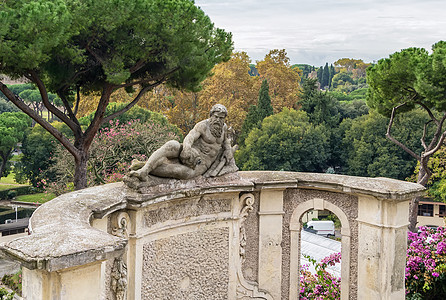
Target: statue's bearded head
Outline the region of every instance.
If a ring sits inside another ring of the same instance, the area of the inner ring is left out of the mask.
[[[212,108],[210,112],[210,119],[209,117],[210,128],[211,134],[215,137],[221,137],[225,119],[227,115],[227,111],[226,107],[220,104],[215,104]]]

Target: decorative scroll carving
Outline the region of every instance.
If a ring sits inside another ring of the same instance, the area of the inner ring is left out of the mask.
[[[118,258],[115,258],[112,271],[111,274],[111,282],[112,290],[115,296],[115,300],[126,300],[127,288],[127,266],[121,257]]]
[[[127,266],[124,257],[126,257],[126,253],[118,258],[114,258],[113,266],[111,272],[111,289],[114,295],[116,300],[126,300],[127,290]],[[119,237],[123,238],[128,239],[129,235],[128,231],[130,223],[130,219],[129,215],[125,212],[119,212],[112,220],[112,234]]]
[[[240,300],[256,299],[273,300],[272,296],[265,292],[259,290],[257,283],[247,281],[243,276],[242,269],[242,265],[245,259],[246,253],[245,254],[246,240],[247,238],[244,223],[249,213],[253,210],[253,206],[255,199],[253,194],[249,193],[241,195],[239,202],[241,208],[239,218],[239,242],[240,246],[239,248],[240,260],[238,265],[237,274],[238,283],[237,284],[237,299]]]
[[[117,216],[113,223],[112,234],[119,237],[125,238],[127,239],[129,234],[128,233],[128,227],[130,222],[130,218],[128,214],[124,212],[120,212]]]
[[[244,262],[245,258],[246,236],[246,232],[245,228],[243,224],[246,219],[248,215],[253,209],[254,200],[254,196],[251,194],[243,194],[240,199],[240,203],[242,207],[240,214],[240,224],[239,222],[240,230],[239,236],[240,240],[240,254],[241,264]]]

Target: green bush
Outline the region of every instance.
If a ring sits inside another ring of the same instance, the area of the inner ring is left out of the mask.
[[[15,190],[9,190],[7,194],[7,198],[10,199],[12,199],[16,197],[17,195],[17,191]]]
[[[2,283],[14,291],[14,292],[7,294],[7,290],[3,289],[6,294],[2,294],[1,288],[0,291],[0,296],[6,296],[6,298],[0,298],[1,300],[5,299],[10,300],[12,299],[15,291],[18,295],[21,295],[22,291],[22,272],[21,270],[14,274],[6,274],[1,278]]]
[[[39,190],[32,186],[19,186],[17,187],[11,188],[6,190],[0,191],[0,199],[5,200],[22,195],[33,194],[39,192]]]
[[[9,292],[4,288],[0,288],[0,299],[5,300],[13,300],[14,292]]]
[[[21,296],[22,292],[22,270],[21,270],[14,274],[5,274],[2,279],[2,283]],[[14,299],[11,297],[15,294],[13,293],[9,293],[11,294],[4,294],[8,297],[6,298],[0,298],[1,299]],[[1,292],[0,293],[0,295],[4,295]],[[5,292],[7,292],[6,289]]]

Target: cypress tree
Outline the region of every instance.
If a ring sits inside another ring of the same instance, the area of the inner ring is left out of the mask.
[[[329,86],[331,89],[332,85],[332,79],[333,77],[336,73],[335,69],[333,65],[334,64],[331,64],[329,69],[330,73],[329,82]]]
[[[326,63],[323,69],[322,76],[321,88],[323,88],[329,85],[329,79],[330,73],[328,65],[328,63]]]
[[[259,91],[258,104],[258,112],[260,120],[258,121],[260,122],[266,117],[267,117],[273,114],[273,108],[271,104],[271,99],[269,95],[269,87],[268,83],[266,79],[264,79],[262,83],[261,87]]]
[[[322,66],[318,68],[317,71],[317,77],[318,81],[321,85],[322,87],[322,78],[323,68]]]
[[[259,128],[264,118],[273,114],[273,108],[271,104],[271,100],[269,94],[269,86],[266,78],[262,83],[261,87],[259,91],[259,95],[257,105],[251,105],[247,115],[242,126],[241,132],[238,138],[238,143],[240,147],[244,145],[245,140],[249,134],[250,131],[255,128]]]
[[[249,134],[250,131],[255,128],[258,127],[259,122],[259,118],[257,106],[255,105],[251,105],[248,111],[248,113],[242,125],[241,131],[239,136],[238,137],[238,143],[239,147],[240,147],[244,146],[245,142],[245,140]]]

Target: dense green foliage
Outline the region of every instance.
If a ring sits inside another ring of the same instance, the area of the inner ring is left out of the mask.
[[[0,177],[7,176],[9,172],[8,165],[9,160],[12,158],[12,153],[17,144],[23,140],[25,133],[26,129],[30,126],[30,120],[28,116],[21,112],[5,112],[0,114]]]
[[[413,158],[384,137],[389,119],[373,112],[369,116],[367,104],[362,100],[339,101],[334,97],[332,92],[324,92],[317,88],[316,79],[304,79],[302,84],[303,90],[300,102],[301,110],[305,112],[307,121],[301,123],[310,128],[318,128],[321,132],[321,143],[317,151],[320,156],[305,156],[312,163],[306,162],[297,167],[297,162],[291,166],[277,160],[268,163],[268,156],[280,151],[280,155],[274,155],[292,163],[295,159],[306,155],[300,154],[300,149],[291,151],[295,147],[299,147],[291,142],[285,142],[287,135],[277,128],[271,130],[272,124],[266,130],[261,123],[253,137],[248,137],[245,145],[242,144],[236,156],[240,168],[244,170],[253,169],[314,171],[321,172],[332,172],[352,175],[395,178],[404,180],[412,175],[417,162]],[[413,147],[421,151],[418,135],[421,134],[423,124],[428,120],[428,115],[418,110],[404,116],[399,117],[395,121],[399,128],[395,133],[398,138],[405,139]],[[269,122],[286,122],[280,118]],[[310,142],[308,146],[311,150],[315,142]],[[364,91],[357,90],[357,94],[363,95]],[[300,136],[296,134],[296,145]],[[428,131],[428,137],[433,132]],[[249,120],[249,113],[245,122]],[[282,134],[280,138],[275,137]]]
[[[334,90],[328,92],[331,96],[336,98],[338,101],[343,102],[350,102],[360,100],[364,102],[365,103],[366,98],[367,88],[361,88],[354,90],[351,92],[341,92]]]
[[[42,98],[40,93],[36,86],[32,84],[26,83],[27,84],[22,84],[8,85],[8,89],[10,89],[13,93],[17,95],[30,107],[38,114],[43,117],[44,106],[42,102]],[[53,104],[57,106],[62,106],[62,102],[57,96],[56,94],[48,92],[48,100]],[[4,99],[8,99],[2,94],[0,94]],[[14,104],[15,110],[19,110]]]
[[[431,158],[428,163],[428,168],[432,171],[432,175],[429,180],[426,186],[428,189],[428,196],[437,201],[446,202],[446,147],[442,146]],[[416,180],[416,176],[419,170],[419,163],[416,170],[414,174],[414,181]]]
[[[271,104],[271,99],[269,93],[269,87],[268,82],[265,78],[262,82],[262,84],[259,93],[257,108],[258,114],[261,122],[264,118],[265,118],[273,114],[273,108]]]
[[[345,120],[341,126],[346,131],[342,140],[343,158],[345,162],[345,167],[344,172],[350,175],[377,177],[389,177],[404,180],[412,174],[416,165],[416,160],[386,138],[385,135],[387,127],[388,118],[373,112],[371,114],[360,117],[353,120]],[[421,111],[417,110],[408,115],[402,116],[396,120],[399,130],[395,131],[395,135],[399,138],[404,139],[416,149],[420,148],[418,137],[422,129],[421,125],[427,120],[428,116]]]
[[[242,130],[238,138],[238,142],[240,146],[243,146],[247,137],[252,130],[252,129],[260,127],[260,125],[263,119],[273,114],[273,108],[271,104],[271,99],[269,93],[269,88],[268,81],[265,79],[263,79],[258,98],[257,105],[251,105],[249,109],[248,113],[242,126]]]
[[[0,296],[2,300],[13,300],[14,298],[14,292],[9,292],[4,288],[0,288]]]
[[[20,110],[10,102],[5,100],[5,99],[0,98],[0,114],[4,112],[16,112]]]
[[[368,113],[368,110],[365,102],[359,100],[350,102],[339,102],[330,92],[317,89],[317,84],[315,79],[308,79],[303,82],[303,92],[300,103],[301,109],[307,113],[312,124],[317,125],[322,125],[326,134],[329,138],[329,147],[324,150],[327,154],[327,159],[320,164],[324,166],[323,170],[333,172],[344,172],[348,170],[347,163],[345,159],[345,149],[341,142],[345,135],[346,125],[341,125],[341,121],[348,118],[352,119]]]
[[[317,72],[317,78],[320,84],[321,88],[326,89],[330,88],[332,84],[332,79],[335,75],[335,70],[332,64],[330,67],[327,62],[324,67],[320,67]]]
[[[383,115],[390,116],[388,129],[385,136],[419,162],[419,169],[416,182],[426,187],[433,172],[429,167],[429,161],[445,142],[446,132],[443,125],[446,120],[446,42],[440,41],[432,47],[432,54],[428,53],[425,49],[415,48],[404,49],[389,56],[389,58],[379,60],[377,64],[367,69],[367,81],[370,87],[367,96],[367,104]],[[393,132],[398,125],[393,122],[397,115],[406,113],[415,109],[423,109],[429,117],[428,121],[420,125],[419,138],[422,148],[417,149],[407,143],[406,139],[395,136]],[[412,199],[409,221],[409,230],[416,233],[416,228],[419,197]],[[431,130],[434,134],[426,135],[426,130]]]
[[[68,154],[58,144],[54,137],[42,128],[37,124],[25,138],[22,146],[23,158],[16,166],[16,179],[19,183],[28,180],[34,187],[41,187],[42,183],[47,184],[58,181],[61,177],[69,179],[64,180],[64,184],[73,179],[74,167],[72,160],[66,157]],[[118,122],[122,124],[127,124],[130,122],[137,121],[142,124],[151,124],[157,128],[162,128],[166,134],[170,133],[176,136],[181,136],[177,127],[169,123],[164,116],[139,107],[133,107],[128,111],[104,124],[101,130],[108,130]],[[131,141],[127,141],[126,148],[126,153],[119,151],[112,154],[112,159],[129,161],[132,159],[129,153],[133,150],[135,153],[146,154],[147,148],[143,149],[136,143],[132,146]],[[70,137],[70,131],[65,124],[58,122],[53,122],[52,125],[65,134]],[[125,104],[110,103],[107,113],[111,114]],[[80,119],[83,129],[87,127],[93,115],[93,114]],[[63,164],[58,160],[57,153],[63,158]],[[97,149],[92,149],[91,152],[102,151]],[[160,138],[165,135],[162,133],[158,132]],[[93,153],[91,159],[99,155]],[[150,144],[150,139],[144,142]],[[63,165],[64,170],[60,167],[54,167]],[[110,142],[124,142],[110,140]],[[61,176],[64,171],[66,176]],[[107,153],[104,149],[103,154]],[[128,157],[121,157],[127,155]]]
[[[13,76],[24,75],[25,70],[37,70],[47,75],[48,87],[55,91],[63,87],[65,96],[69,96],[69,89],[76,85],[81,85],[96,90],[101,90],[104,83],[120,84],[131,79],[142,80],[157,74],[163,75],[166,69],[178,68],[178,71],[169,76],[169,81],[174,85],[194,89],[204,78],[214,65],[229,56],[231,47],[230,36],[222,30],[214,28],[208,17],[190,1],[163,1],[159,0],[143,1],[67,1],[8,1],[2,4],[1,13],[2,24],[0,34],[0,64],[2,73]]]
[[[137,120],[143,123],[148,122],[152,122],[158,124],[167,128],[169,132],[172,132],[177,135],[181,137],[180,130],[176,126],[169,123],[165,116],[159,113],[150,111],[139,106],[134,106],[129,110],[121,115],[117,116],[111,120],[115,122],[119,120],[120,123],[127,123],[130,121]],[[126,103],[117,103],[113,102],[108,105],[105,114],[107,116],[112,115],[126,106]],[[80,119],[81,124],[86,127],[90,124],[96,114],[92,113]],[[102,124],[101,128],[109,128],[112,122]]]
[[[307,64],[295,64],[291,66],[294,68],[299,68],[302,72],[302,78],[308,78],[308,76],[311,72],[315,71],[315,67]]]
[[[369,108],[364,100],[353,100],[353,101],[347,102],[340,102],[339,105],[338,109],[341,116],[341,119],[345,119],[348,118],[353,119],[369,113]]]
[[[20,111],[16,106],[9,101],[7,100],[6,96],[3,95],[3,93],[0,93],[0,113],[5,112],[11,112]],[[17,84],[15,85],[8,85],[8,88],[14,93],[18,95],[19,94],[23,91],[27,89],[33,89],[32,85],[30,84]]]
[[[317,89],[316,79],[306,79],[303,83],[303,93],[300,101],[301,109],[305,111],[308,115],[311,123],[318,125],[323,123],[332,128],[336,127],[340,123],[339,105],[338,101],[333,97],[329,93],[323,92]]]
[[[321,79],[320,84],[321,82],[321,87],[324,87],[328,86],[329,88],[331,80],[329,67],[327,62],[324,67],[321,75]]]
[[[344,85],[347,83],[354,84],[354,80],[353,79],[349,74],[345,73],[339,73],[335,75],[334,76],[332,79],[332,84],[333,88],[337,88],[340,85]]]
[[[413,48],[409,48],[393,54],[388,58],[380,60],[376,65],[370,68],[367,72],[367,78],[370,88],[368,92],[367,102],[370,107],[385,115],[389,116],[393,108],[403,103],[408,102],[404,109],[406,111],[415,107],[416,102],[421,100],[421,96],[416,90],[418,66],[420,62],[428,59],[428,53],[425,49]]]
[[[15,167],[15,171],[16,181],[22,183],[29,181],[33,186],[37,187],[37,184],[43,179],[50,181],[55,180],[55,175],[47,172],[48,168],[54,163],[53,156],[54,151],[57,142],[52,135],[39,125],[35,125],[32,129],[26,136],[22,144],[22,151],[23,155],[22,159]],[[61,123],[53,121],[52,126],[63,132],[69,133],[68,128]]]
[[[391,116],[390,125],[396,128],[397,124],[392,124],[394,116],[419,108],[424,109],[429,116],[429,123],[419,124],[420,129],[418,137],[421,141],[422,148],[415,149],[412,145],[407,144],[407,139],[393,137],[389,127],[388,137],[395,143],[420,162],[420,170],[417,182],[425,186],[432,174],[427,164],[431,156],[437,151],[443,143],[446,133],[443,128],[443,124],[446,119],[446,42],[439,42],[434,45],[432,54],[428,53],[425,49],[411,48],[394,53],[387,58],[381,60],[375,65],[367,70],[367,80],[370,86],[367,98],[367,104],[385,116]],[[423,134],[423,128],[429,128],[435,134],[429,135]]]
[[[2,296],[1,300],[10,300],[14,299],[14,293],[15,291],[18,295],[21,295],[22,291],[22,270],[19,270],[17,273],[13,274],[5,274],[2,278],[1,280],[3,284],[4,284],[14,291],[14,292],[10,293],[3,289],[0,289],[0,295]]]
[[[166,125],[162,125],[150,119],[144,122],[137,120],[131,120],[127,122],[111,121],[106,128],[101,129],[96,136],[90,148],[87,173],[88,185],[91,186],[118,181],[122,181],[130,166],[133,159],[144,161],[157,149],[170,140],[179,140],[179,137],[170,128],[178,129],[170,124]],[[54,152],[54,164],[50,166],[48,170],[51,174],[55,174],[56,179],[50,182],[45,180],[40,182],[39,186],[43,187],[45,190],[58,195],[73,190],[74,165],[71,157],[67,151],[59,145],[57,145]]]
[[[15,185],[17,186],[9,187],[10,188],[4,190],[0,190],[0,199],[11,199],[11,195],[14,195],[14,197],[24,195],[28,195],[36,193],[38,191],[35,187],[31,186],[25,186]]]
[[[239,166],[245,170],[275,170],[319,172],[323,170],[323,164],[327,159],[328,154],[325,150],[329,148],[329,139],[322,125],[314,125],[309,122],[309,118],[304,111],[298,111],[285,109],[281,112],[264,119],[260,128],[254,128],[249,134],[245,142],[246,146],[240,149],[236,154],[236,159]]]
[[[8,85],[8,87],[13,93],[18,95],[22,92],[26,90],[31,90],[36,88],[31,84],[27,83],[25,84],[20,84]],[[0,94],[0,98],[5,100],[8,98],[1,93]]]
[[[12,78],[25,77],[37,86],[44,107],[70,128],[73,140],[60,132],[30,108],[0,81],[0,89],[7,98],[53,135],[74,156],[76,167],[75,185],[78,189],[86,186],[88,149],[101,125],[134,106],[146,92],[164,82],[171,86],[195,91],[200,88],[200,84],[215,64],[229,59],[232,48],[231,34],[215,27],[201,9],[188,0],[154,0],[122,1],[108,0],[100,1],[36,0],[4,1],[0,7],[0,72]],[[81,93],[95,92],[101,95],[94,118],[84,131],[76,116],[77,103],[82,100]],[[113,92],[122,88],[139,91],[125,108],[111,116],[104,117],[105,110]],[[61,100],[63,107],[52,105],[48,92],[56,93]]]

